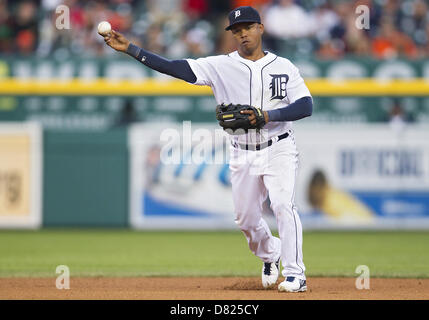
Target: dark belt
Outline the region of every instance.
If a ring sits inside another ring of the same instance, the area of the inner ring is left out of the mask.
[[[274,138],[272,138],[266,142],[259,144],[250,144],[252,145],[247,144],[243,144],[231,141],[232,145],[237,148],[240,148],[244,150],[249,150],[256,151],[264,149],[272,145],[274,142],[279,141],[288,137],[289,136],[289,132],[287,132]]]

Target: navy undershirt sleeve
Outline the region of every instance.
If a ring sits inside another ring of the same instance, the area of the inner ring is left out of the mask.
[[[130,44],[127,50],[127,54],[133,57],[137,60],[150,68],[162,73],[181,79],[190,83],[195,83],[197,79],[189,64],[186,60],[169,60],[150,52],[143,49],[131,43]]]
[[[301,119],[306,117],[311,116],[312,112],[313,106],[312,98],[310,96],[306,96],[297,100],[289,105],[285,107],[267,111],[268,113],[269,121],[293,121]]]

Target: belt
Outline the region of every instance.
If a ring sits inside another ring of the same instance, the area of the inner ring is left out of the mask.
[[[250,144],[252,145],[247,144],[243,144],[231,141],[231,143],[234,147],[244,149],[242,150],[247,150],[256,151],[264,149],[270,146],[275,142],[279,141],[288,137],[289,136],[289,132],[287,132],[283,134],[270,139],[267,141],[263,143],[259,144]]]

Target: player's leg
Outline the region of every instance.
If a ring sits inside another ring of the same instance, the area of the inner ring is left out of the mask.
[[[262,216],[262,204],[266,199],[267,193],[261,176],[253,175],[249,174],[249,166],[246,164],[236,167],[230,166],[231,172],[232,193],[235,211],[235,222],[246,237],[250,250],[264,262],[273,262],[279,257],[280,251],[280,243],[279,239],[273,236],[266,222]]]
[[[286,140],[273,145],[268,158],[268,165],[263,179],[269,194],[272,209],[276,217],[281,244],[281,252],[283,268],[282,275],[291,281],[292,277],[297,284],[300,280],[305,282],[305,267],[303,262],[302,243],[302,226],[294,201],[296,177],[298,166],[298,155],[294,142]]]
[[[232,158],[230,162],[232,192],[236,216],[235,221],[247,239],[250,250],[264,262],[262,273],[262,282],[264,287],[272,286],[277,281],[278,275],[278,267],[275,263],[279,260],[281,247],[280,239],[273,236],[266,222],[262,217],[263,207],[263,203],[266,199],[267,193],[261,176],[252,172],[249,162],[245,161],[234,161]]]

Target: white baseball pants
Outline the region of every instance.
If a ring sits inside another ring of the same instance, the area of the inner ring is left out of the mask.
[[[294,201],[295,184],[298,165],[298,152],[292,135],[282,140],[276,142],[264,149],[259,151],[245,150],[231,146],[230,153],[230,163],[232,190],[236,217],[235,221],[246,237],[250,250],[264,262],[275,262],[280,256],[283,266],[282,275],[285,277],[292,276],[305,280],[305,267],[303,262],[302,245],[302,226]],[[271,202],[271,208],[275,215],[280,239],[273,236],[266,222],[262,216],[262,205],[268,195]]]

